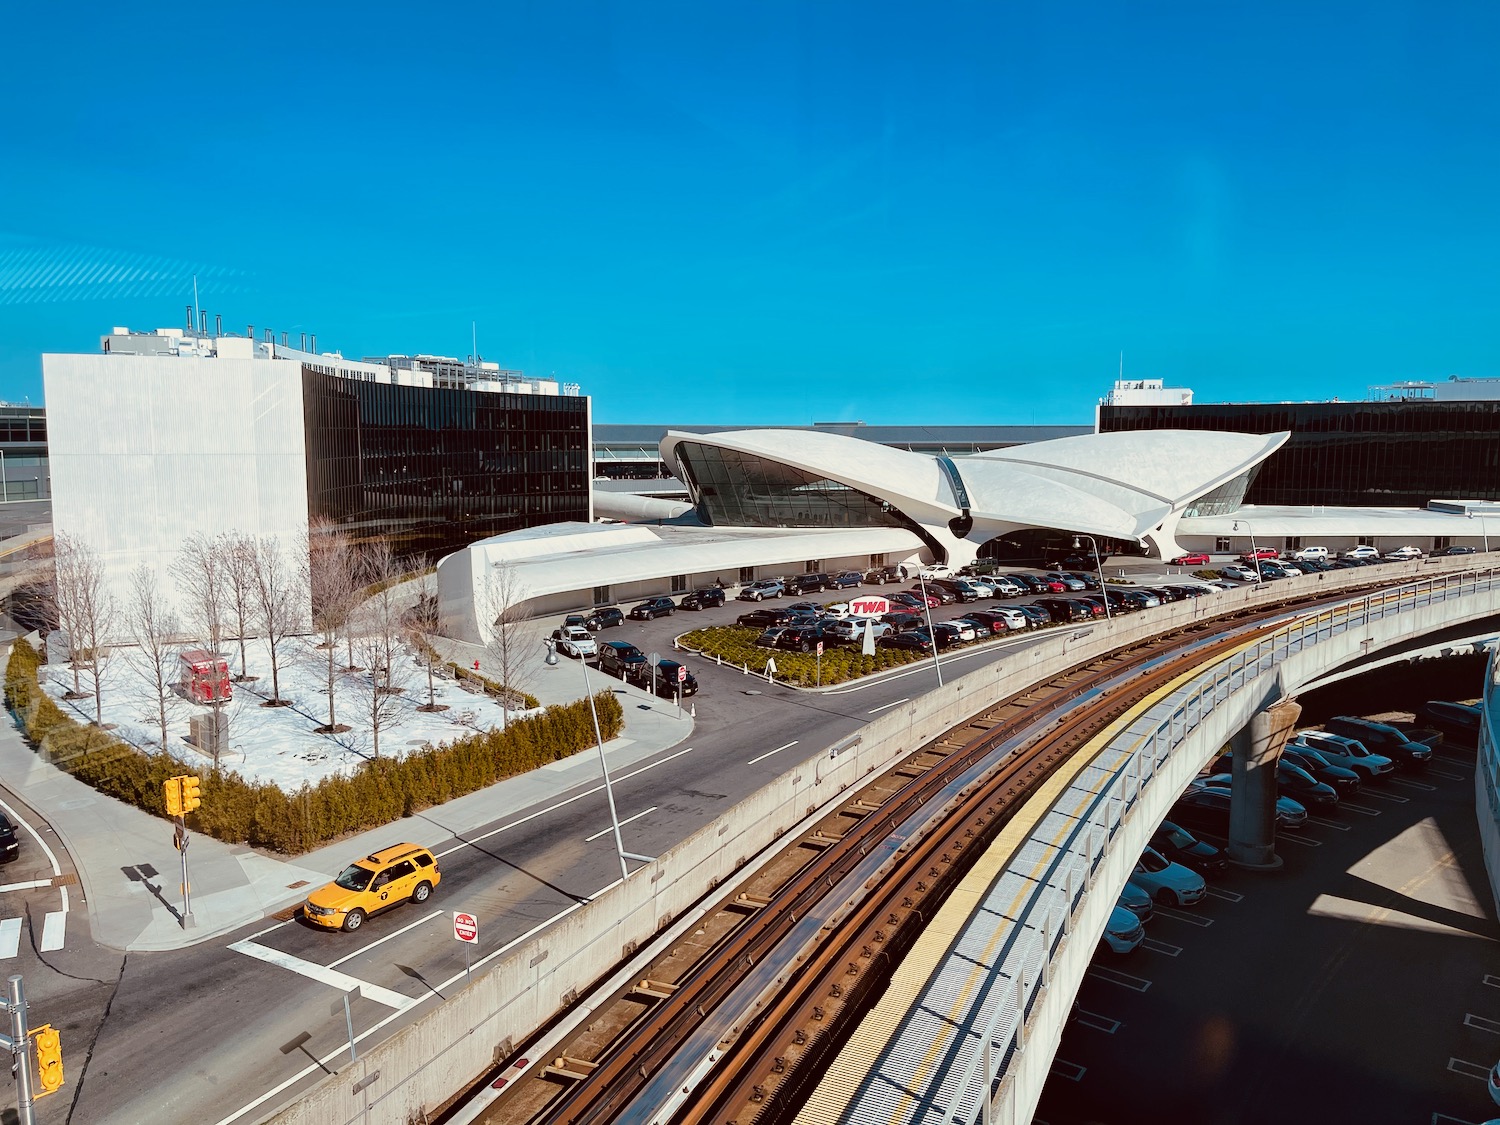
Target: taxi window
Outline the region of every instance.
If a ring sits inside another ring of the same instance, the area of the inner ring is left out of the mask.
[[[409,860],[404,860],[394,865],[385,873],[388,880],[392,881],[406,877],[415,872],[415,865]]]
[[[416,856],[416,863],[423,868],[432,866],[434,861],[431,855],[424,853]]]
[[[344,889],[356,891],[364,891],[369,885],[374,873],[367,868],[356,864],[348,866],[335,880],[336,885]]]

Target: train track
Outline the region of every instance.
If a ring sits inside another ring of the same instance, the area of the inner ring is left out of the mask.
[[[545,1066],[533,1068],[478,1118],[493,1123],[711,1122],[760,1125],[787,1120],[889,978],[890,972],[950,891],[1033,790],[1120,713],[1194,665],[1279,627],[1291,613],[1354,595],[1349,589],[1334,597],[1298,599],[1219,618],[1110,654],[1000,701],[909,755],[901,764],[847,798],[751,878],[728,892],[693,933],[672,944],[632,985],[605,1001]]]

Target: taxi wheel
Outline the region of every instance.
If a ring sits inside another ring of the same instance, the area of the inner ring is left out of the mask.
[[[343,932],[352,932],[358,930],[365,919],[365,912],[360,909],[352,909],[346,916],[342,926]]]
[[[433,888],[430,883],[423,881],[415,887],[410,900],[415,903],[420,904],[424,902],[429,898]]]

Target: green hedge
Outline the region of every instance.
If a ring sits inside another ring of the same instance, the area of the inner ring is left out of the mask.
[[[381,758],[365,762],[348,776],[335,775],[290,794],[274,785],[250,783],[234,772],[202,770],[202,806],[188,817],[189,828],[231,843],[243,843],[288,854],[300,854],[349,834],[374,828],[573,754],[595,744],[592,720],[587,699],[549,707],[541,714],[513,720],[506,729],[475,733],[440,748],[426,747],[398,759]],[[147,753],[69,717],[38,686],[39,655],[27,642],[17,641],[6,669],[6,701],[44,758],[102,792],[165,818],[163,782],[188,770],[181,761],[163,752]],[[623,728],[623,709],[612,691],[595,696],[603,737],[615,738]]]
[[[762,631],[754,628],[738,626],[720,626],[693,630],[678,638],[681,645],[708,658],[719,657],[733,667],[747,667],[753,672],[764,673],[768,658],[776,659],[776,680],[803,686],[815,686],[818,682],[816,655],[757,647],[754,643]],[[874,656],[864,656],[857,647],[826,647],[821,663],[821,685],[829,686],[931,657],[913,651],[877,647]]]

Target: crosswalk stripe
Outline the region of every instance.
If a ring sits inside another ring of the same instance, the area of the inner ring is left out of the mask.
[[[0,922],[0,959],[14,958],[18,955],[23,923],[22,918],[8,918]]]
[[[40,952],[56,951],[64,948],[66,911],[52,911],[45,915],[42,938],[39,947]]]
[[[338,971],[272,948],[261,946],[247,939],[230,944],[227,948],[286,969],[344,992],[358,990],[368,999],[397,1010],[402,1010],[417,1002],[415,999],[389,989],[366,982]]]

